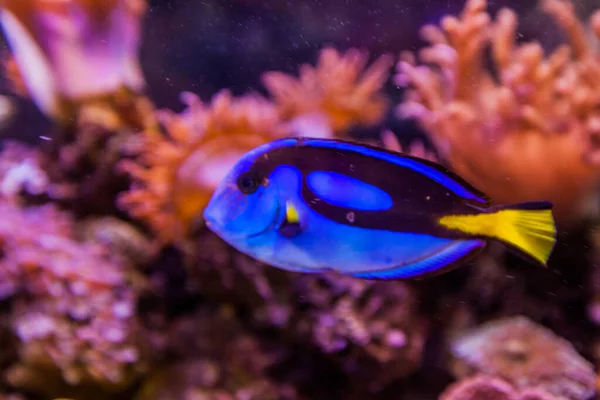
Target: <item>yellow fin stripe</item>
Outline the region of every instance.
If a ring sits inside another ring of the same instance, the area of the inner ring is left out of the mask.
[[[439,223],[444,227],[475,236],[481,236],[499,240],[520,250],[541,263],[545,265],[554,247],[556,239],[556,229],[551,209],[503,209],[496,212],[471,215],[451,215],[440,218]]]
[[[297,210],[294,206],[290,201],[286,201],[286,218],[288,222],[293,223],[299,223],[300,219],[299,220],[299,215]]]

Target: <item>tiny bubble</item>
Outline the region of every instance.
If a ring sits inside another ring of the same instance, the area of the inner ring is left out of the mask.
[[[347,213],[346,217],[347,219],[350,223],[354,223],[355,219],[355,214],[352,212],[348,212],[350,213]]]

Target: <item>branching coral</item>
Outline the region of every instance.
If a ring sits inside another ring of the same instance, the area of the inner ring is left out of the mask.
[[[98,383],[109,387],[123,385],[143,371],[145,360],[138,321],[135,312],[137,295],[126,266],[117,253],[110,253],[100,244],[78,242],[73,239],[73,222],[68,215],[51,206],[22,208],[6,201],[0,201],[0,211],[3,217],[0,221],[2,296],[13,300],[12,322],[15,333],[21,342],[19,363],[13,366],[8,376],[13,385],[43,392],[49,390],[48,375],[58,370],[69,384]]]
[[[192,94],[184,94],[183,99],[188,108],[179,115],[169,111],[163,111],[158,115],[166,129],[166,137],[151,131],[147,132],[140,149],[141,155],[139,161],[123,163],[124,167],[134,177],[133,187],[119,199],[120,204],[134,216],[148,222],[159,238],[165,242],[181,238],[188,230],[193,219],[198,216],[208,201],[213,190],[228,170],[241,155],[259,145],[287,134],[287,130],[281,122],[277,111],[271,103],[256,94],[235,98],[227,91],[222,91],[213,98],[210,104],[205,104]]]
[[[415,140],[407,146],[403,146],[393,132],[389,130],[384,130],[380,136],[383,146],[388,149],[394,151],[407,154],[412,156],[436,162],[438,162],[437,156],[430,150],[426,148],[423,142],[419,140]]]
[[[497,202],[508,203],[532,200],[549,200],[555,203],[556,214],[563,220],[578,217],[598,181],[599,167],[597,152],[591,141],[600,131],[600,95],[597,89],[600,79],[600,57],[586,39],[582,25],[577,20],[571,5],[561,0],[546,0],[543,7],[554,16],[569,38],[569,44],[561,46],[545,59],[543,50],[538,43],[515,44],[517,17],[510,9],[501,10],[493,23],[486,11],[486,0],[469,0],[459,18],[448,16],[442,20],[441,27],[427,26],[422,29],[422,36],[432,44],[420,52],[419,57],[426,65],[417,66],[413,54],[405,54],[398,65],[397,84],[410,87],[405,100],[397,109],[402,117],[414,117],[425,128],[442,156],[458,173],[490,195]],[[596,34],[600,34],[600,12],[591,17],[590,22]],[[486,69],[485,51],[490,47],[495,71]]]
[[[274,100],[283,119],[288,120],[303,118],[315,118],[315,113],[324,117],[325,129],[339,134],[356,124],[374,124],[380,121],[387,110],[388,101],[380,92],[388,78],[388,71],[392,61],[388,55],[382,56],[366,69],[368,61],[368,54],[352,49],[342,54],[331,48],[322,49],[316,68],[306,64],[301,66],[299,79],[281,72],[268,72],[264,74],[263,81]],[[314,136],[312,129],[301,132],[301,136]]]
[[[570,343],[524,317],[514,317],[490,322],[455,340],[452,345],[452,352],[457,360],[453,370],[459,377],[478,372],[503,378],[520,389],[529,388],[538,388],[560,398],[578,400],[591,398],[595,392],[596,379],[593,366],[579,355]]]

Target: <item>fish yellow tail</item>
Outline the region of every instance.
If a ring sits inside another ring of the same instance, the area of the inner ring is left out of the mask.
[[[498,240],[518,250],[526,256],[546,266],[546,264],[553,250],[556,240],[556,227],[552,212],[552,204],[548,202],[528,202],[519,204],[495,208],[491,211],[470,215],[451,215],[440,218],[439,223],[446,228],[459,231],[466,234]]]

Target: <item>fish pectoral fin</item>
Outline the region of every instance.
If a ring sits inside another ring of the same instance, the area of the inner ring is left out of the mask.
[[[286,221],[290,223],[299,223],[300,221],[299,215],[297,210],[296,208],[291,201],[286,201]]]
[[[301,223],[300,216],[297,209],[291,201],[286,201],[285,213],[285,217],[283,221],[277,230],[280,234],[284,236],[289,238],[294,237],[302,233],[303,229]]]

